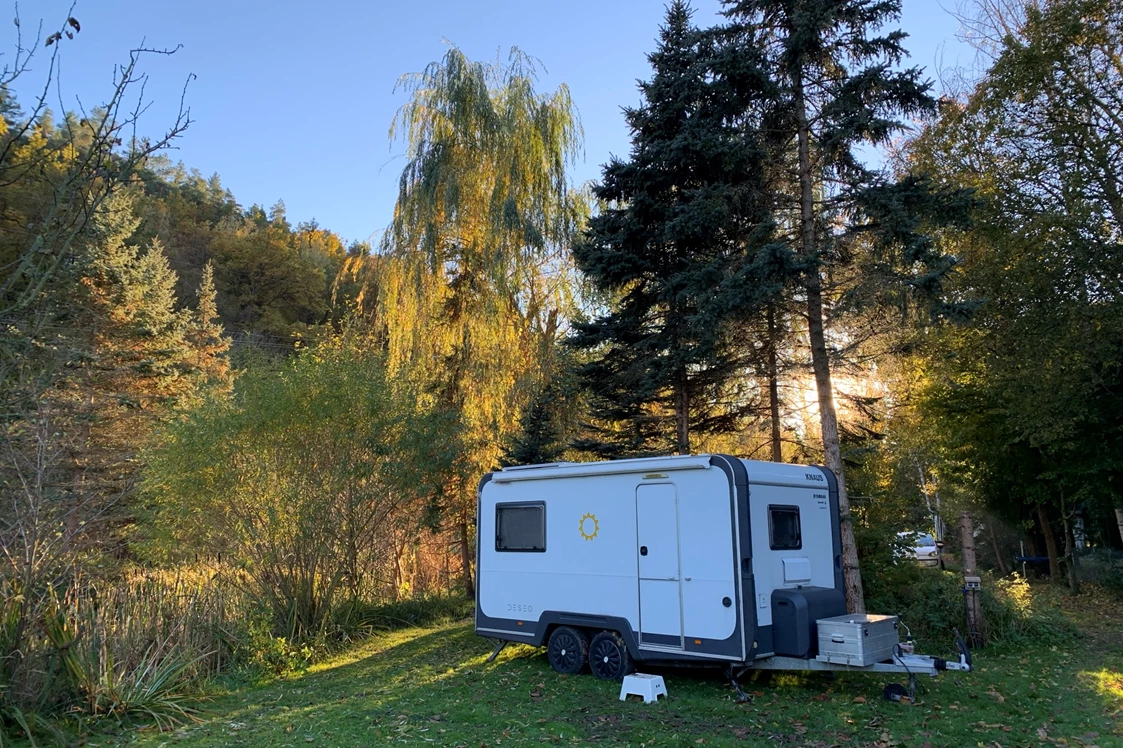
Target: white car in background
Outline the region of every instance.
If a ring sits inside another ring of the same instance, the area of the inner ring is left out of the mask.
[[[914,560],[924,566],[936,567],[939,563],[939,551],[934,538],[932,534],[910,531],[898,532],[898,536],[906,546],[902,552],[902,557]]]

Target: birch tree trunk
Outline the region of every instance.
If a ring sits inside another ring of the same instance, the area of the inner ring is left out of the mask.
[[[807,300],[809,343],[817,391],[825,464],[837,477],[845,593],[850,612],[865,612],[865,603],[841,454],[838,424],[834,401],[829,358],[825,338],[821,279],[816,254],[813,174],[810,157],[810,132],[802,76],[797,72],[795,82],[799,177],[801,193],[800,202],[800,233],[802,258],[809,263],[805,285]]]
[[[1123,508],[1115,508],[1115,514],[1120,535],[1122,541],[1123,539]]]

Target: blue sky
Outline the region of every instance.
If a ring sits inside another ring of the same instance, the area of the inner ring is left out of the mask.
[[[348,240],[374,238],[390,221],[402,164],[403,144],[388,142],[387,133],[393,115],[406,97],[393,89],[402,73],[417,71],[442,56],[448,39],[474,59],[491,59],[514,44],[543,62],[546,70],[540,81],[543,90],[567,83],[585,129],[585,159],[573,169],[576,180],[595,179],[610,154],[626,154],[630,143],[620,107],[639,102],[635,82],[650,72],[644,55],[652,50],[665,7],[659,0],[412,0],[322,0],[317,3],[292,0],[79,0],[74,11],[83,28],[73,41],[64,39],[61,82],[62,101],[71,109],[79,98],[87,107],[104,100],[111,89],[113,65],[127,59],[128,49],[141,45],[163,48],[183,46],[173,57],[150,57],[143,68],[150,76],[146,95],[154,102],[143,123],[150,135],[171,121],[186,77],[195,74],[186,94],[194,123],[170,156],[208,175],[216,171],[245,207],[257,202],[267,207],[283,198],[291,221],[316,219]],[[901,27],[910,34],[911,63],[930,68],[970,62],[973,53],[955,38],[959,23],[934,0],[904,0]],[[20,5],[25,35],[43,17],[48,34],[65,16],[71,0],[36,0]],[[696,24],[707,25],[718,20],[719,0],[694,0]],[[30,73],[16,89],[24,101],[42,80],[42,69]],[[13,48],[14,24],[0,23],[4,51]]]

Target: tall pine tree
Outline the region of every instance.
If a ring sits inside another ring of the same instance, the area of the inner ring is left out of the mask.
[[[731,22],[721,31],[728,49],[762,55],[769,83],[756,91],[771,99],[765,115],[772,148],[771,169],[787,176],[775,182],[774,211],[778,231],[773,240],[785,243],[800,260],[799,294],[805,302],[810,352],[818,399],[825,464],[838,476],[845,579],[848,603],[852,611],[863,611],[865,606],[845,479],[833,382],[828,309],[832,288],[824,287],[834,264],[855,258],[858,246],[871,260],[858,270],[857,286],[881,299],[898,291],[933,290],[952,262],[938,253],[923,231],[926,222],[954,220],[963,204],[959,195],[934,191],[923,177],[910,176],[894,183],[862,164],[855,148],[884,144],[905,126],[900,118],[933,112],[936,104],[918,68],[895,70],[905,54],[902,31],[881,32],[881,27],[900,18],[900,0],[725,0],[725,14]]]
[[[639,84],[644,103],[625,112],[633,143],[629,160],[611,160],[594,192],[604,206],[573,251],[579,268],[597,288],[617,298],[610,311],[596,319],[576,325],[572,343],[595,357],[582,369],[600,425],[596,438],[578,445],[606,456],[690,451],[692,434],[719,433],[735,429],[756,404],[738,387],[751,347],[730,326],[730,306],[744,310],[752,284],[735,284],[742,297],[732,302],[726,284],[748,266],[743,255],[750,235],[758,231],[763,217],[762,150],[756,128],[746,126],[748,105],[722,77],[714,75],[710,37],[691,26],[689,4],[679,0],[670,5],[656,51],[648,57],[654,70],[652,80]],[[737,75],[751,77],[753,54],[739,59]]]

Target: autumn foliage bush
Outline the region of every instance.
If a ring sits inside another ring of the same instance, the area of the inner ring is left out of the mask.
[[[866,585],[867,609],[872,612],[898,615],[919,641],[924,651],[938,652],[953,641],[955,629],[964,634],[968,630],[962,586],[964,581],[959,573],[921,566],[906,561],[863,568],[863,575]],[[1034,644],[1053,645],[1070,640],[1076,635],[1073,626],[1023,578],[1016,575],[1001,578],[982,571],[982,600],[986,641],[991,644],[1020,646]]]

